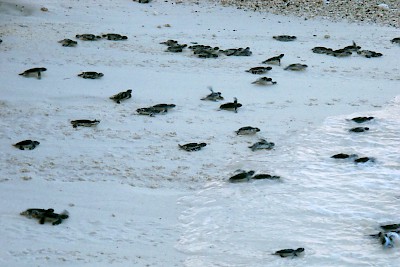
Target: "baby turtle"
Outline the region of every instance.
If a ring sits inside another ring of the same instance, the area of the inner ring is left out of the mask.
[[[373,117],[369,116],[371,117],[357,117],[350,119],[353,121],[357,123],[363,123],[371,120],[375,118]]]
[[[88,120],[84,119],[82,120],[75,120],[71,121],[71,123],[73,127],[73,128],[77,128],[79,126],[90,127],[98,125],[101,122],[98,120]]]
[[[20,215],[25,216],[29,218],[33,218],[38,219],[40,224],[44,224],[46,222],[51,222],[53,226],[54,225],[62,224],[62,220],[69,218],[68,212],[66,211],[65,211],[60,214],[56,213],[54,213],[54,209],[50,208],[51,209],[40,209],[34,208],[36,209],[27,209],[27,210],[20,213]]]
[[[336,154],[332,156],[331,157],[331,158],[338,159],[346,159],[351,158],[355,158],[358,156],[355,154],[351,154],[351,155],[343,153],[338,153],[340,154]]]
[[[272,81],[272,78],[266,77],[261,77],[259,78],[253,82],[251,83],[253,84],[264,85],[273,84],[277,84],[277,82],[276,81]]]
[[[247,70],[245,71],[253,74],[263,74],[272,69],[272,67],[254,67]]]
[[[190,152],[194,151],[198,151],[202,149],[202,148],[206,146],[206,143],[186,143],[188,144],[180,145],[179,146],[180,148],[186,151]]]
[[[77,42],[73,40],[69,39],[64,39],[57,42],[60,43],[61,43],[63,47],[75,47],[77,44]]]
[[[100,37],[102,36],[97,36],[93,34],[77,34],[75,37],[78,39],[85,41],[95,41],[102,38]]]
[[[312,47],[312,51],[313,53],[322,54],[329,54],[334,51],[332,50],[334,49],[323,47],[314,47],[313,49]]]
[[[356,127],[354,128],[353,128],[348,131],[353,132],[354,132],[358,133],[367,131],[370,129],[367,127]]]
[[[270,64],[279,65],[280,67],[281,63],[281,60],[284,56],[284,54],[280,54],[280,55],[269,58],[261,63],[264,64]]]
[[[378,238],[382,246],[386,248],[390,248],[394,247],[396,241],[400,240],[400,237],[398,232],[394,232],[391,231],[387,232],[379,232],[378,234],[374,234],[370,235],[371,237]]]
[[[12,145],[22,150],[32,150],[36,148],[40,143],[41,142],[29,140],[24,140]]]
[[[361,46],[358,46],[353,40],[352,45],[347,46],[342,49],[343,50],[352,52],[356,52],[360,50],[361,48]]]
[[[103,77],[104,75],[103,73],[93,72],[94,71],[91,71],[87,72],[83,72],[80,74],[77,75],[85,79],[97,79]]]
[[[388,231],[399,230],[400,226],[400,224],[390,224],[386,225],[382,225],[380,226],[383,230]]]
[[[221,92],[214,92],[212,88],[213,87],[208,87],[211,92],[210,94],[203,98],[201,98],[201,100],[205,100],[214,101],[222,100],[224,99],[221,94]]]
[[[277,36],[273,36],[273,40],[274,39],[278,41],[287,42],[296,40],[298,38],[295,36],[283,35],[279,35]]]
[[[139,3],[150,3],[151,0],[132,0],[135,1]]]
[[[127,40],[128,38],[127,36],[119,35],[121,34],[111,33],[106,33],[108,34],[103,34],[102,37],[108,40],[116,41],[123,40]]]
[[[397,38],[394,38],[390,41],[393,43],[395,43],[400,44],[400,37],[395,37]]]
[[[231,111],[235,111],[233,112],[237,113],[237,109],[242,106],[242,104],[237,102],[237,98],[235,96],[234,98],[234,102],[230,102],[220,105],[220,109]]]
[[[299,256],[306,250],[303,248],[299,248],[295,249],[284,249],[276,251],[273,255],[279,255],[281,257],[294,257]]]
[[[168,46],[173,46],[179,43],[178,42],[178,41],[170,39],[170,40],[165,41],[160,43],[160,44],[164,44]]]
[[[369,162],[374,162],[375,160],[374,158],[366,157],[360,157],[362,158],[358,158],[353,161],[356,163],[365,163],[371,161]]]
[[[305,70],[308,66],[306,64],[294,63],[295,64],[290,64],[290,65],[284,68],[284,70],[300,71],[301,71]]]
[[[41,72],[43,72],[47,70],[47,69],[43,67],[39,67],[37,68],[33,68],[26,70],[18,75],[21,75],[26,77],[31,76],[37,76],[38,79],[41,79]]]
[[[245,172],[247,171],[242,171],[239,173],[235,175],[230,177],[228,181],[232,183],[247,182],[249,181],[255,172],[251,170],[252,171]]]
[[[258,174],[256,176],[255,174],[252,178],[252,179],[261,180],[259,179],[275,180],[280,179],[280,176],[276,176],[268,174]]]
[[[153,107],[148,107],[144,108],[139,108],[135,111],[140,115],[147,115],[151,117],[154,117],[154,115],[159,114],[166,113],[167,111],[167,109],[157,109]]]
[[[126,90],[128,91],[122,92],[121,92],[110,97],[110,99],[114,100],[117,104],[120,104],[122,99],[123,100],[128,99],[132,97],[131,92],[132,94],[132,90],[130,89]]]
[[[356,53],[367,58],[378,57],[380,57],[384,54],[378,52],[367,50],[361,50]]]
[[[259,141],[255,143],[251,146],[249,148],[253,151],[260,150],[264,149],[269,150],[273,149],[275,145],[273,142],[269,142],[264,139],[260,139]]]
[[[247,126],[239,128],[237,131],[235,131],[237,135],[253,135],[260,131],[260,129],[256,127]]]
[[[327,53],[329,55],[331,55],[335,57],[347,57],[352,55],[352,52],[344,49],[337,49],[339,50],[334,50]]]
[[[183,48],[187,47],[187,44],[180,44],[176,43],[176,44],[171,45],[167,48],[166,52],[171,52],[178,53],[183,51]]]
[[[175,104],[167,104],[161,103],[163,104],[157,104],[152,106],[152,108],[161,112],[166,112],[173,108],[177,107],[176,106]]]

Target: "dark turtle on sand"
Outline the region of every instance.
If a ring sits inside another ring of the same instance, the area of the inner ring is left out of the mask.
[[[358,158],[354,160],[355,163],[359,163],[374,162],[375,160],[376,159],[369,157],[360,157],[362,158]]]
[[[234,98],[234,102],[230,102],[220,105],[220,109],[231,111],[235,111],[233,112],[237,113],[237,109],[242,106],[242,104],[237,102],[237,98],[235,96]]]
[[[153,109],[161,111],[169,111],[171,109],[176,107],[176,105],[174,104],[167,104],[163,103],[161,104],[157,104],[152,106]]]
[[[159,109],[152,107],[147,107],[143,108],[139,108],[135,111],[140,115],[146,115],[152,117],[154,117],[154,115],[159,114],[165,113],[169,110],[165,109],[157,108]]]
[[[245,71],[253,74],[263,74],[272,69],[272,67],[254,67],[247,70]]]
[[[380,225],[381,228],[386,231],[400,230],[399,227],[400,229],[400,224],[389,224],[385,225]]]
[[[273,142],[269,142],[264,139],[260,139],[259,141],[255,143],[251,146],[249,148],[253,151],[260,150],[264,149],[269,150],[273,149],[275,145]]]
[[[187,44],[173,44],[175,45],[168,46],[167,50],[165,51],[167,52],[171,52],[178,53],[183,51],[183,48],[187,47]]]
[[[242,127],[236,131],[235,131],[237,135],[253,135],[260,131],[260,129],[256,127],[246,126],[244,127]]]
[[[68,212],[66,211],[62,212],[61,214],[55,213],[54,214],[54,209],[50,208],[51,209],[39,209],[35,208],[33,209],[27,209],[27,210],[20,213],[20,215],[30,218],[38,219],[40,224],[44,224],[46,222],[51,222],[53,226],[54,225],[62,224],[62,220],[69,218]]]
[[[277,84],[277,82],[272,80],[272,78],[266,77],[261,77],[259,78],[253,82],[252,83],[252,84],[265,85],[272,84],[270,85]]]
[[[78,39],[85,41],[95,41],[101,39],[101,36],[99,36],[92,34],[77,34],[75,37]]]
[[[308,66],[306,64],[294,63],[295,64],[291,64],[284,68],[284,70],[300,71],[301,71],[305,70]]]
[[[230,177],[228,181],[232,183],[244,182],[248,182],[254,174],[255,172],[251,170],[252,171],[242,171],[239,173]]]
[[[361,46],[359,46],[353,41],[352,45],[347,46],[342,49],[343,50],[352,52],[356,52],[360,50],[361,48]]]
[[[152,1],[150,0],[133,0],[134,2],[143,3],[149,3]]]
[[[298,38],[295,36],[283,35],[279,35],[277,36],[273,36],[273,40],[274,39],[278,41],[287,42],[296,40]]]
[[[323,47],[314,47],[313,49],[312,47],[312,51],[313,53],[322,54],[329,54],[334,51],[332,50],[334,49]]]
[[[77,75],[85,79],[97,79],[102,77],[105,75],[102,73],[95,72],[91,71],[87,71],[89,72],[83,72]]]
[[[221,94],[221,92],[214,92],[212,88],[213,87],[208,87],[211,92],[210,94],[203,98],[201,98],[201,100],[205,100],[214,101],[222,100],[224,99]]]
[[[43,72],[47,70],[46,68],[42,67],[36,67],[38,68],[33,68],[26,70],[18,75],[21,75],[27,77],[31,76],[35,76],[39,79],[41,79],[41,72]]]
[[[121,34],[111,33],[106,33],[108,34],[103,34],[102,37],[108,40],[116,41],[123,40],[127,40],[128,38],[127,36],[119,35]]]
[[[98,120],[90,120],[83,119],[79,120],[72,120],[71,123],[73,127],[73,128],[77,128],[79,126],[90,127],[98,125],[101,122]]]
[[[395,43],[400,44],[400,37],[395,37],[397,38],[394,38],[390,41],[393,43]]]
[[[280,67],[281,63],[281,60],[284,56],[284,54],[280,54],[280,55],[269,58],[261,63],[264,64],[270,64],[279,65]]]
[[[276,180],[280,179],[280,176],[278,176],[267,174],[257,174],[253,176],[252,179],[260,180],[263,179],[272,180]]]
[[[77,42],[73,40],[69,39],[64,39],[57,42],[62,44],[62,46],[67,47],[75,47],[77,44]]]
[[[295,249],[284,249],[276,251],[273,255],[277,255],[281,257],[293,257],[300,256],[303,252],[304,254],[305,249],[303,248],[299,248]]]
[[[369,116],[371,117],[355,117],[351,119],[353,121],[357,123],[363,123],[371,120],[375,118],[373,117]]]
[[[198,151],[200,150],[208,144],[204,143],[186,143],[188,144],[180,145],[179,146],[180,148],[186,151],[190,152],[194,151]]]
[[[249,47],[245,47],[247,48],[233,48],[219,51],[228,56],[250,56],[252,53]]]
[[[22,150],[32,150],[36,148],[40,143],[41,142],[29,140],[24,140],[12,145]]]
[[[344,49],[337,49],[339,50],[334,50],[327,53],[329,55],[331,55],[335,57],[347,57],[352,55],[352,52]]]
[[[331,157],[331,158],[338,159],[344,159],[355,158],[358,156],[355,154],[351,154],[339,153],[340,154],[336,154],[332,156]]]
[[[348,131],[353,132],[354,132],[358,133],[367,131],[370,129],[367,127],[355,127],[353,128],[352,128]]]
[[[126,90],[128,91],[122,92],[121,92],[110,97],[110,99],[114,100],[116,103],[120,104],[122,99],[123,100],[128,99],[132,97],[131,92],[132,94],[132,90],[130,89]]]
[[[173,46],[179,43],[178,42],[178,41],[170,39],[170,40],[165,41],[160,43],[160,44],[164,44],[168,46]]]
[[[361,50],[356,53],[367,58],[380,57],[384,54],[378,52],[367,50]]]

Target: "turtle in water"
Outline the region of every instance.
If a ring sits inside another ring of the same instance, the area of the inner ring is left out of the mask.
[[[26,70],[18,75],[21,75],[26,77],[33,76],[37,76],[38,79],[41,79],[41,72],[43,72],[47,70],[46,68],[42,67],[36,67],[38,68],[33,68]]]
[[[259,141],[255,143],[251,146],[249,148],[253,151],[260,150],[264,149],[269,150],[273,149],[275,145],[273,142],[269,142],[264,139],[260,139]]]
[[[277,82],[272,80],[272,78],[268,77],[261,77],[251,83],[254,84],[261,85],[265,85],[272,84],[270,85],[277,84]]]
[[[61,43],[63,47],[75,47],[77,44],[77,42],[73,40],[69,39],[64,39],[57,42],[60,43]]]
[[[262,64],[268,64],[279,65],[280,67],[281,63],[281,60],[284,56],[284,54],[280,54],[280,55],[269,58],[262,62]]]
[[[254,67],[247,70],[245,71],[253,74],[263,74],[272,69],[272,67]]]
[[[273,40],[274,39],[278,41],[287,42],[296,40],[298,38],[295,36],[283,35],[279,35],[277,36],[273,36]]]
[[[201,98],[201,100],[205,100],[214,101],[222,100],[224,99],[221,94],[221,92],[214,92],[212,88],[213,87],[208,87],[211,92],[210,94],[203,98]]]
[[[101,39],[101,36],[99,36],[92,34],[77,34],[75,37],[78,39],[85,41],[95,41]]]
[[[72,120],[71,123],[73,127],[73,128],[77,128],[79,126],[90,127],[98,125],[101,122],[98,120],[90,120],[83,119],[79,120]]]
[[[304,254],[305,249],[303,248],[299,248],[295,249],[284,249],[276,251],[273,255],[277,255],[281,257],[293,257],[300,256],[303,252]]]
[[[260,129],[256,127],[248,126],[247,126],[239,128],[237,131],[235,131],[237,135],[253,135],[260,131]]]
[[[386,231],[400,230],[399,227],[400,229],[400,224],[398,223],[396,224],[390,224],[384,225],[380,225],[380,229],[381,228]]]
[[[181,144],[177,145],[182,149],[189,152],[198,151],[200,150],[208,144],[205,143],[186,143],[188,144],[180,145]]]
[[[143,108],[139,108],[135,111],[140,115],[147,115],[151,117],[154,117],[154,115],[159,114],[165,113],[169,110],[166,109],[164,109],[158,108],[158,109],[153,107],[147,107]]]
[[[352,128],[348,131],[353,132],[354,132],[358,133],[367,131],[370,129],[367,127],[355,127],[353,128]]]
[[[83,72],[77,75],[85,79],[97,79],[102,77],[105,75],[102,73],[95,72],[91,71],[87,71],[89,72]]]
[[[29,140],[24,140],[12,145],[22,150],[32,150],[36,148],[40,143],[41,142]]]
[[[284,70],[300,71],[305,70],[308,66],[306,64],[294,63],[295,64],[291,64],[284,68]]]
[[[388,232],[380,232],[377,234],[372,234],[368,236],[375,238],[378,238],[381,245],[385,248],[390,248],[394,247],[396,241],[398,242],[400,239],[399,232],[395,231],[396,232],[390,231]]]
[[[132,94],[132,90],[130,89],[126,90],[128,91],[122,92],[121,92],[110,97],[110,99],[114,100],[116,103],[120,104],[122,99],[123,100],[128,99],[132,97],[131,92]]]
[[[274,180],[280,179],[280,176],[278,176],[267,174],[257,174],[253,176],[252,179],[261,180],[261,179]]]
[[[44,224],[46,222],[51,222],[53,226],[54,225],[62,224],[62,220],[69,218],[68,212],[66,211],[62,212],[61,214],[55,213],[54,214],[54,209],[50,208],[51,209],[39,209],[35,208],[33,209],[27,209],[27,210],[20,213],[20,215],[25,216],[29,218],[33,218],[38,219],[40,224]]]
[[[237,113],[237,109],[242,106],[242,104],[237,102],[237,98],[235,96],[234,98],[234,102],[230,102],[220,105],[220,109],[226,110],[233,111],[236,113]]]
[[[102,37],[108,40],[116,41],[123,40],[127,40],[128,38],[127,36],[119,35],[121,34],[111,33],[106,33],[108,34],[103,34]]]
[[[241,170],[240,173],[237,174],[230,177],[228,181],[232,183],[247,182],[249,181],[255,172],[251,170],[252,171],[245,171]]]
[[[351,119],[353,121],[357,123],[363,123],[371,120],[375,118],[371,116],[369,117],[355,117]]]

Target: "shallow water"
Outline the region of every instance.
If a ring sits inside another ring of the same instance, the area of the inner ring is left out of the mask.
[[[176,248],[188,255],[185,266],[330,266],[334,264],[338,266],[397,266],[395,262],[400,254],[399,248],[383,249],[378,241],[367,235],[379,232],[379,224],[400,223],[398,210],[400,198],[400,156],[399,152],[400,136],[400,97],[398,97],[383,110],[327,118],[320,127],[307,129],[297,136],[286,138],[271,154],[257,154],[246,159],[235,159],[226,167],[233,169],[260,170],[282,176],[280,181],[255,180],[247,183],[232,184],[225,182],[211,182],[195,194],[181,198],[180,203],[186,211],[179,217],[183,233]],[[356,154],[375,158],[375,162],[356,164],[351,160],[336,160],[329,157],[338,153]],[[290,259],[271,255],[274,251],[285,248],[297,248],[304,247],[306,252],[302,257]],[[357,116],[375,116],[374,120],[361,124],[347,120]],[[357,126],[369,127],[370,131],[363,133],[349,133],[349,129]]]

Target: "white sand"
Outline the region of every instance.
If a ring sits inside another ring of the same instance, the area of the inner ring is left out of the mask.
[[[1,134],[0,145],[1,239],[0,266],[90,265],[105,266],[112,264],[124,266],[203,266],[201,260],[192,258],[197,238],[187,239],[192,227],[189,214],[198,212],[204,203],[199,199],[198,207],[186,201],[205,187],[224,184],[235,169],[245,167],[242,161],[255,155],[247,147],[262,137],[279,144],[292,140],[306,130],[320,126],[327,117],[380,110],[399,93],[398,45],[389,42],[400,33],[393,28],[370,25],[358,25],[247,12],[233,8],[155,1],[151,4],[141,4],[130,1],[74,1],[0,2],[1,43],[0,50],[1,93],[0,98]],[[229,57],[222,55],[216,59],[198,59],[188,50],[177,54],[164,52],[167,47],[158,43],[174,38],[182,43],[194,42],[224,48],[250,47],[253,55],[249,57]],[[337,58],[312,53],[311,48],[318,46],[340,48],[351,44],[353,40],[363,48],[383,53],[383,57],[369,59],[356,55],[346,58]],[[71,217],[58,226],[41,225],[18,214],[27,208],[53,208],[57,211],[68,210]],[[260,65],[261,61],[281,53],[285,54],[281,67],[275,65],[267,75],[277,81],[277,85],[264,87],[251,84],[259,76],[246,73],[246,69]],[[63,47],[56,41],[84,33],[102,34],[112,32],[129,36],[127,41],[79,41],[76,48]],[[135,109],[160,103],[173,103],[178,106],[167,114],[153,117],[136,115]],[[102,122],[95,128],[72,128],[69,121],[74,119],[98,119]],[[21,151],[10,145],[25,139],[39,140],[41,144],[33,151]],[[221,103],[231,101],[236,96],[243,105],[237,114],[217,109]],[[248,125],[259,127],[262,131],[254,137],[237,137],[233,131]],[[190,153],[178,149],[178,143],[207,142],[207,146],[201,151]],[[41,80],[19,76],[20,72],[33,67],[47,67]],[[221,92],[225,100],[219,103],[200,101],[208,92],[208,85]],[[109,96],[129,88],[133,89],[133,97],[119,105],[110,100]],[[97,71],[105,74],[100,80],[85,80],[75,75],[83,71]],[[305,72],[285,72],[282,68],[292,63],[303,63],[309,66]],[[297,35],[296,42],[281,43],[271,37],[280,34]],[[229,256],[221,259],[218,266],[252,266],[240,264]],[[271,252],[259,242],[257,259],[262,262]],[[334,264],[336,255],[327,255],[325,261]],[[228,231],[236,229],[226,225]],[[261,161],[266,156],[259,153]]]

